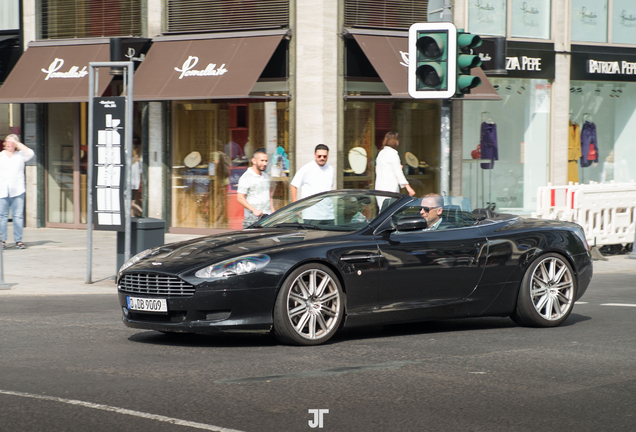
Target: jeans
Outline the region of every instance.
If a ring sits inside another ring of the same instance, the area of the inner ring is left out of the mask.
[[[13,223],[14,239],[16,243],[22,241],[22,236],[24,224],[24,213],[25,193],[14,197],[8,197],[0,198],[0,232],[3,241],[8,240],[7,225],[8,225],[9,207],[11,211]]]

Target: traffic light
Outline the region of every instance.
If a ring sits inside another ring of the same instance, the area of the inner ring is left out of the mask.
[[[461,97],[465,94],[469,93],[471,89],[481,85],[481,78],[470,75],[470,69],[481,66],[482,63],[478,55],[472,54],[472,49],[481,45],[481,38],[477,35],[467,33],[462,30],[458,30],[457,37],[457,89],[457,96]]]
[[[408,91],[411,97],[419,99],[447,99],[453,96],[456,92],[457,60],[457,29],[452,23],[444,22],[435,22],[433,23],[417,23],[412,25],[409,30],[409,54]]]

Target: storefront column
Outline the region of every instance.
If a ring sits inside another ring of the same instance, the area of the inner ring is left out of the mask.
[[[163,150],[164,146],[163,131],[163,115],[162,102],[148,102],[148,153],[149,157],[148,168],[148,184],[154,187],[147,187],[148,195],[148,217],[154,218],[163,219],[163,197],[164,191],[162,185],[164,184],[163,173]]]
[[[330,148],[329,162],[333,167],[338,167],[338,97],[342,97],[334,91],[338,85],[338,46],[339,42],[338,13],[338,0],[326,0],[318,2],[311,0],[297,0],[295,11],[295,26],[293,33],[296,40],[296,82],[292,93],[296,106],[296,144],[295,155],[296,169],[313,160],[314,147],[322,142]]]
[[[553,17],[553,23],[555,54],[555,77],[552,87],[551,98],[551,122],[550,126],[551,148],[549,165],[550,169],[549,181],[554,185],[566,185],[568,177],[568,149],[570,86],[570,51],[571,7],[570,2],[557,2],[557,10]]]

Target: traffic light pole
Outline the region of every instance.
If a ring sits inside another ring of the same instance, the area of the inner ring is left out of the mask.
[[[440,189],[441,195],[450,195],[450,160],[451,138],[451,117],[450,113],[451,105],[450,99],[441,99],[440,146],[441,163],[440,170]]]

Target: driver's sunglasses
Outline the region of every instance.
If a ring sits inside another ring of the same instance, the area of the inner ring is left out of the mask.
[[[430,210],[437,208],[439,208],[439,206],[432,207],[422,206],[421,205],[420,210],[422,210],[427,213],[431,211]]]
[[[316,155],[317,158],[322,159],[324,158],[325,159],[329,158],[328,157],[328,155]]]

